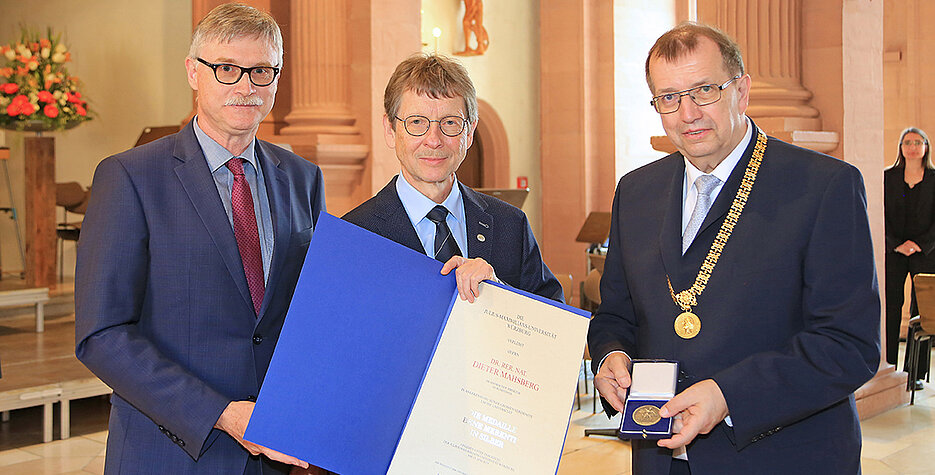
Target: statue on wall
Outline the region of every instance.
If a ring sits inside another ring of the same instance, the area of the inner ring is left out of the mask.
[[[465,8],[465,12],[462,23],[463,24],[465,39],[465,47],[463,51],[455,52],[454,55],[465,56],[483,55],[489,46],[489,40],[487,32],[482,24],[483,20],[483,5],[482,0],[464,0]],[[472,32],[476,40],[476,47],[471,49],[470,42]]]

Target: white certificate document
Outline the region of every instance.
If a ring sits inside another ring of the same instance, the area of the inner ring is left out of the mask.
[[[472,304],[456,298],[389,467],[389,474],[487,474],[556,473],[576,391],[588,326],[587,317],[495,285],[481,283],[478,299]]]

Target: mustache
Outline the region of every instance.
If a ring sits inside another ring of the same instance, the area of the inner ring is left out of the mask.
[[[249,96],[235,96],[230,98],[225,102],[224,106],[261,106],[265,104],[262,98],[256,95],[251,95]]]

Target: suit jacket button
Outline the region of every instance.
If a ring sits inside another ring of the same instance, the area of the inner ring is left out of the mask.
[[[184,447],[185,446],[185,442],[183,440],[179,439],[178,444],[180,447]]]
[[[261,344],[263,340],[263,336],[258,334],[253,336],[253,342],[255,345],[259,345]]]

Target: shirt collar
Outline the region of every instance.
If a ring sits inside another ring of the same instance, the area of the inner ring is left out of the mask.
[[[396,181],[396,189],[402,203],[414,227],[423,219],[427,216],[425,215],[438,204],[421,193],[410,184],[400,172]],[[445,207],[454,218],[460,222],[464,222],[464,215],[463,206],[460,206],[462,198],[459,184],[456,178],[449,194],[441,204]]]
[[[204,154],[212,174],[220,168],[224,166],[234,154],[232,154],[203,131],[198,124],[198,117],[195,115],[194,126],[195,135]],[[255,151],[255,145],[256,141],[255,139],[250,142],[248,146],[240,156],[252,165],[255,170],[258,169]]]
[[[710,174],[715,176],[720,180],[720,184],[725,184],[731,173],[744,154],[751,140],[754,127],[751,120],[745,116],[746,130],[744,137],[738,144],[729,154]],[[687,158],[683,158],[685,163],[686,179],[689,185],[694,183],[696,179],[704,173],[693,165]]]

